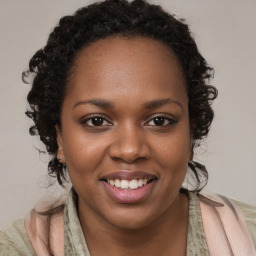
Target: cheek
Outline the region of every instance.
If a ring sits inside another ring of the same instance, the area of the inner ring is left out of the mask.
[[[182,131],[181,126],[178,132],[174,134],[176,135],[168,137],[168,141],[162,141],[158,144],[158,148],[155,152],[157,155],[156,159],[158,159],[158,165],[163,172],[158,174],[162,176],[161,183],[162,187],[169,191],[169,195],[171,198],[172,193],[179,190],[184,180],[188,167],[188,163],[190,159],[190,136],[189,132],[187,128]]]
[[[170,167],[179,167],[186,166],[189,161],[190,157],[190,138],[189,133],[183,133],[181,134],[176,134],[161,142],[159,142],[158,147],[156,151],[159,157],[160,163],[162,162],[167,168]]]
[[[81,177],[91,176],[95,176],[98,174],[95,171],[102,161],[104,157],[105,151],[105,147],[104,143],[100,140],[92,140],[91,138],[77,135],[73,135],[75,136],[69,137],[73,139],[67,139],[64,144],[64,151],[66,162],[67,167],[71,176],[74,175]]]

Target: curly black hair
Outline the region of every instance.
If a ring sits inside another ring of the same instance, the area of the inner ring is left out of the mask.
[[[124,0],[106,0],[95,3],[77,10],[73,15],[61,18],[58,25],[54,28],[49,37],[46,46],[36,52],[29,62],[29,70],[23,73],[23,80],[32,75],[34,77],[31,89],[27,97],[30,108],[25,114],[34,121],[34,125],[30,129],[30,135],[39,135],[41,140],[45,145],[48,152],[52,157],[48,165],[48,173],[52,176],[56,177],[60,185],[64,185],[65,172],[62,164],[58,162],[57,157],[58,149],[55,126],[60,124],[60,114],[68,80],[74,60],[81,49],[93,42],[110,36],[133,37],[144,37],[158,40],[169,46],[176,56],[181,66],[186,83],[189,102],[189,114],[191,134],[193,138],[193,147],[200,144],[201,140],[207,136],[214,114],[210,104],[217,96],[216,88],[208,84],[213,75],[213,70],[206,62],[199,52],[196,44],[190,33],[188,26],[185,22],[166,12],[159,6],[150,4],[143,0],[135,0],[131,2]],[[202,175],[208,180],[208,174],[204,166],[196,162],[192,161],[188,164],[194,174],[198,184],[197,189],[199,190]]]

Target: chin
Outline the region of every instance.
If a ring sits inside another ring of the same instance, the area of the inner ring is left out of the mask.
[[[140,230],[147,227],[152,222],[148,221],[148,222],[144,220],[132,219],[126,219],[121,221],[113,223],[111,224],[113,225],[117,228],[121,230],[127,231],[131,231],[129,232]]]
[[[158,216],[154,216],[156,215],[151,213],[152,214],[147,213],[144,211],[137,211],[133,209],[128,209],[130,210],[125,209],[127,210],[120,211],[116,213],[113,213],[107,218],[108,222],[114,226],[119,229],[128,230],[130,231],[135,230],[146,228],[148,226],[158,218]]]

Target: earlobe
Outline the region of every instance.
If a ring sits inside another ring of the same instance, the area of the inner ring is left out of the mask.
[[[56,131],[57,136],[56,137],[58,146],[57,157],[58,161],[63,164],[65,164],[65,158],[63,148],[62,136],[60,127],[58,126],[60,125],[55,125]]]

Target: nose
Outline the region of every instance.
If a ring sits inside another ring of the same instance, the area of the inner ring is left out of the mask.
[[[135,126],[128,125],[124,127],[117,129],[117,130],[113,136],[115,137],[114,139],[114,143],[112,143],[109,149],[109,153],[110,157],[114,160],[120,160],[126,163],[133,163],[136,161],[144,159],[149,159],[150,157],[150,148],[149,144],[147,140],[147,136],[140,129]]]

